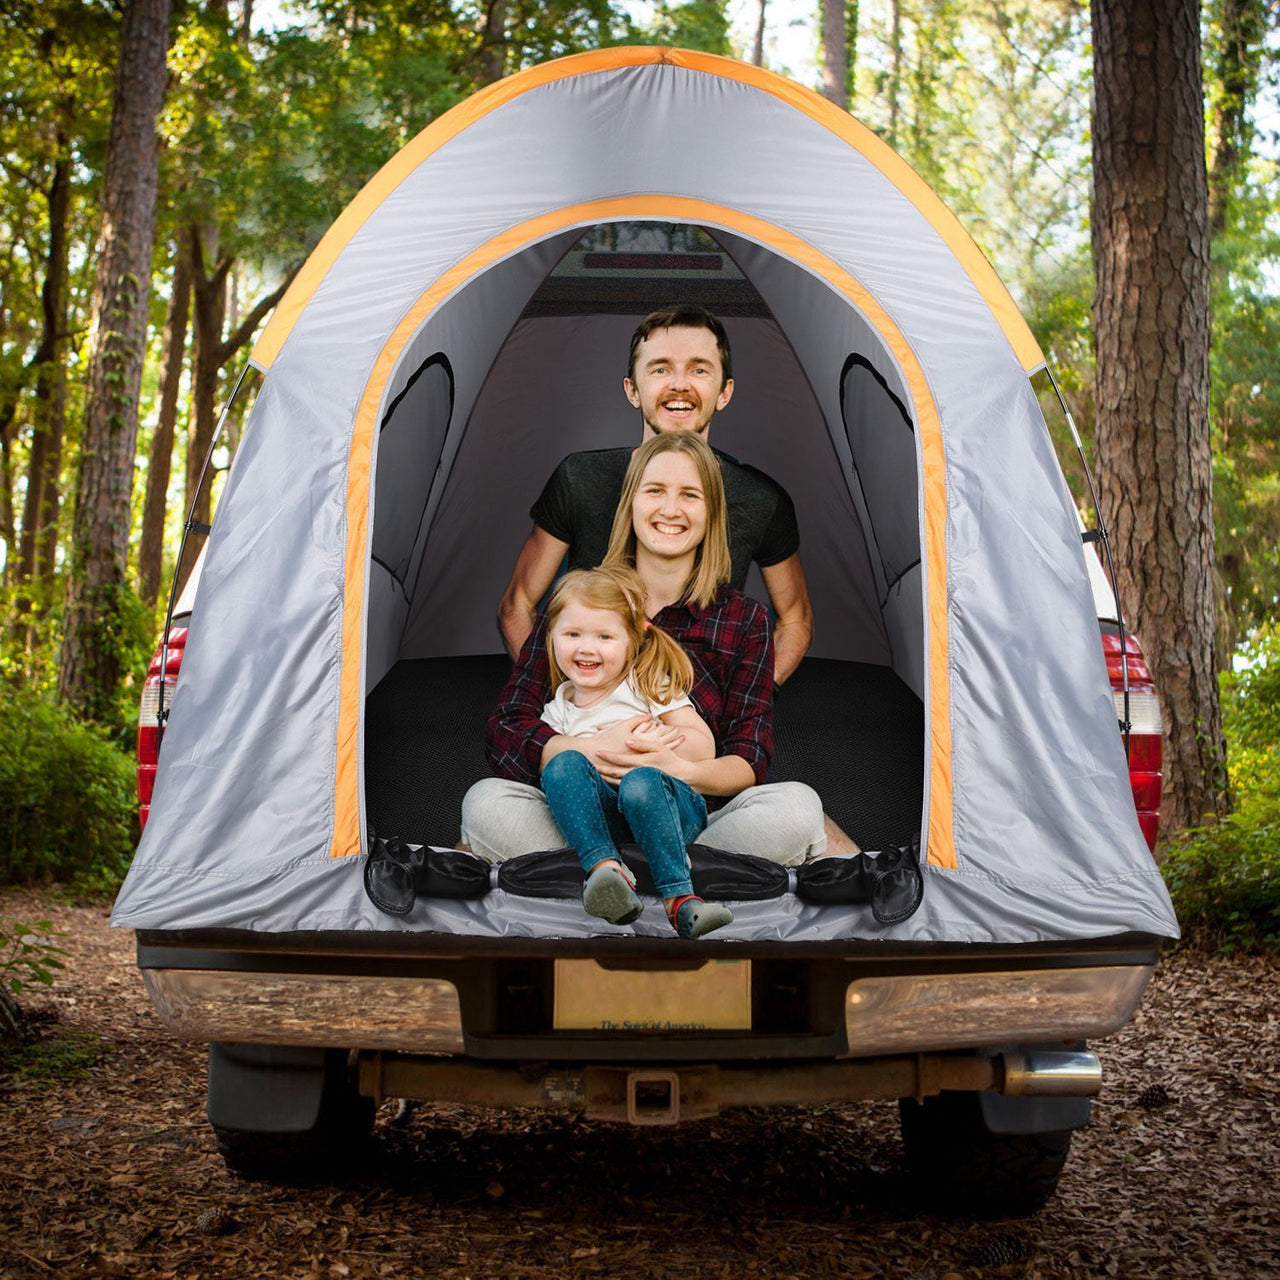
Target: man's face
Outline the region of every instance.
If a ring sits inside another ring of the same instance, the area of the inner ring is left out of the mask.
[[[624,380],[624,390],[632,405],[641,411],[644,423],[644,440],[666,432],[691,430],[704,435],[714,414],[728,404],[733,392],[733,381],[724,379],[722,363],[714,334],[706,328],[675,327],[655,330],[637,349],[633,379],[629,377]]]

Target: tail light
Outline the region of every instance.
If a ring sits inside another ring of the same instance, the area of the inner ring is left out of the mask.
[[[1122,735],[1126,728],[1125,681],[1126,658],[1128,675],[1127,738],[1130,780],[1139,823],[1149,847],[1154,851],[1158,833],[1159,809],[1162,787],[1162,720],[1157,693],[1140,644],[1133,634],[1125,633],[1123,656],[1118,628],[1104,627],[1102,641]]]
[[[158,763],[160,745],[163,734],[163,720],[167,718],[184,652],[187,627],[174,627],[168,633],[167,655],[163,645],[156,652],[149,665],[142,692],[139,715],[137,739],[137,786],[140,825],[146,827]]]

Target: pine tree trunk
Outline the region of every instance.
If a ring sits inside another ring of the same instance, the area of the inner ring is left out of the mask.
[[[767,6],[768,0],[758,0],[752,59],[753,64],[762,68],[764,64],[764,42],[766,31]]]
[[[59,130],[56,142],[58,151],[48,192],[49,237],[44,284],[42,288],[42,339],[33,360],[36,390],[26,496],[15,581],[29,584],[52,573],[60,500],[59,489],[66,390],[65,352],[67,324],[66,282],[67,278],[72,164],[67,138]],[[28,613],[34,602],[22,598],[18,602],[20,612]]]
[[[12,441],[16,416],[16,394],[0,403],[0,537],[3,537],[7,546],[15,546],[14,475],[12,456]],[[3,576],[6,586],[12,577],[13,564],[6,559]]]
[[[226,307],[227,279],[232,260],[226,259],[216,264],[211,274],[205,268],[206,246],[216,245],[216,231],[206,227],[191,229],[194,350],[192,376],[192,400],[187,446],[184,512],[191,512],[194,502],[194,519],[200,524],[210,524],[212,476],[206,475],[204,485],[197,487],[212,443],[217,423],[219,373],[225,360],[222,349]]]
[[[186,347],[191,290],[191,263],[185,245],[179,244],[175,257],[171,293],[166,315],[163,362],[160,378],[160,402],[157,423],[150,446],[138,563],[139,592],[144,602],[153,607],[158,599],[163,563],[166,506],[171,471],[179,393]]]
[[[131,0],[125,5],[103,190],[103,220],[95,254],[96,270],[89,341],[88,388],[79,467],[58,696],[86,718],[110,720],[122,666],[120,635],[125,608],[131,494],[158,177],[157,118],[165,92],[170,0]]]
[[[508,0],[488,0],[480,50],[481,85],[489,84],[503,77],[506,70],[506,25]]]
[[[1193,0],[1096,0],[1092,7],[1095,95],[1093,131],[1095,302],[1097,346],[1097,433],[1102,505],[1116,544],[1120,598],[1145,647],[1161,697],[1165,728],[1165,788],[1163,810],[1170,827],[1182,828],[1228,808],[1215,662],[1214,547],[1209,426],[1209,241],[1198,4]]]
[[[843,110],[848,110],[847,71],[847,43],[845,17],[845,0],[822,0],[821,11],[823,80],[823,96]]]
[[[891,64],[888,83],[889,107],[887,143],[892,147],[897,147],[898,141],[902,72],[904,57],[902,25],[902,0],[892,0],[891,12],[890,55]]]

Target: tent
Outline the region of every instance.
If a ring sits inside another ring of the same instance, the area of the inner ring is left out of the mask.
[[[924,905],[907,922],[887,927],[853,913],[782,901],[744,910],[725,937],[874,938],[935,942],[1015,942],[1177,932],[1172,909],[1136,821],[1075,513],[1029,378],[1044,360],[1013,300],[958,222],[909,165],[844,112],[789,80],[730,60],[667,48],[616,48],[555,61],[490,85],[421,132],[368,183],[316,248],[261,335],[251,359],[263,376],[211,533],[148,826],[112,919],[139,929],[425,930],[516,935],[587,932],[581,907],[490,892],[483,904],[439,901],[398,921],[379,914],[361,892],[373,759],[387,742],[368,722],[407,714],[392,685],[407,668],[445,673],[390,754],[448,755],[459,715],[446,696],[501,651],[493,615],[543,479],[567,451],[635,442],[640,426],[619,391],[629,334],[639,316],[672,300],[701,302],[724,317],[734,343],[737,395],[713,426],[713,444],[777,476],[796,500],[818,636],[804,670],[882,670],[918,712],[915,780],[907,795],[926,861]],[[439,829],[420,838],[447,847],[458,833]],[[478,744],[483,720],[462,717]]]

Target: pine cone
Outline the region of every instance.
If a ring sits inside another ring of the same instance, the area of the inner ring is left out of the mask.
[[[1019,1237],[1011,1235],[997,1235],[986,1240],[971,1252],[971,1261],[976,1266],[998,1266],[1021,1261],[1027,1256],[1028,1250],[1026,1242]]]
[[[1146,1087],[1142,1090],[1137,1099],[1137,1105],[1147,1109],[1159,1109],[1169,1105],[1171,1098],[1166,1088],[1161,1084],[1157,1083]]]
[[[197,1219],[196,1227],[200,1234],[207,1236],[223,1236],[233,1233],[240,1224],[229,1211],[221,1207],[213,1207],[202,1212]]]

